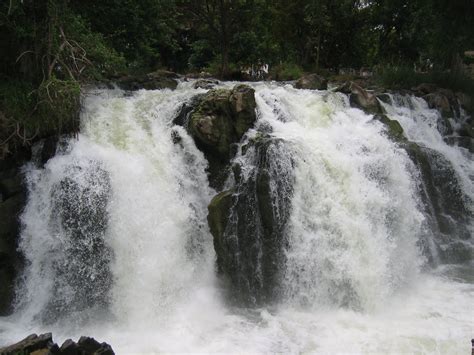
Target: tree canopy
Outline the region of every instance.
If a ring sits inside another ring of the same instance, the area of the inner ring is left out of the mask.
[[[394,65],[408,64],[428,58],[442,68],[450,67],[464,51],[474,48],[474,5],[472,0],[312,0],[191,0],[13,0],[2,2],[0,9],[1,73],[5,75],[47,76],[52,61],[63,61],[63,68],[72,68],[64,62],[71,59],[71,53],[80,55],[81,50],[90,62],[81,74],[100,75],[125,70],[154,69],[160,67],[180,71],[212,69],[224,75],[238,67],[264,62],[269,64],[292,63],[307,69],[370,66],[383,64]],[[67,44],[60,48],[65,38],[71,46]]]

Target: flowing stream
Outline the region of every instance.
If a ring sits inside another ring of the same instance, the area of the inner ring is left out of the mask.
[[[241,145],[248,143],[264,129],[287,148],[271,150],[272,175],[292,178],[282,179],[290,192],[276,209],[287,215],[285,249],[279,264],[282,274],[278,301],[256,307],[240,307],[227,301],[225,286],[216,274],[214,245],[207,223],[207,206],[216,192],[209,185],[206,173],[207,161],[183,127],[172,125],[182,105],[204,89],[192,89],[192,82],[181,82],[177,90],[138,91],[131,94],[118,90],[91,90],[85,97],[79,138],[63,141],[55,156],[42,169],[33,162],[24,167],[30,199],[21,217],[23,228],[20,247],[28,265],[18,285],[16,311],[12,316],[0,318],[0,345],[15,342],[29,334],[52,331],[56,342],[86,334],[109,343],[118,354],[178,352],[273,353],[380,353],[469,354],[474,330],[472,255],[474,173],[472,154],[466,149],[447,145],[436,128],[437,112],[429,109],[423,99],[392,97],[384,106],[388,116],[400,122],[408,139],[431,153],[428,158],[432,174],[442,174],[432,182],[441,196],[445,191],[439,185],[448,180],[465,217],[458,220],[453,207],[439,197],[437,207],[426,201],[423,174],[404,148],[387,137],[385,125],[351,106],[346,95],[324,91],[297,90],[288,85],[255,83],[258,118],[255,128],[246,133]],[[242,148],[235,158],[245,170],[252,163]],[[441,225],[433,220],[435,213],[448,221]],[[173,131],[180,133],[180,145],[173,142]]]

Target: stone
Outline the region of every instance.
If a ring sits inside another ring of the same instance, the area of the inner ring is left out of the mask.
[[[451,164],[440,153],[412,142],[405,142],[402,146],[407,152],[409,156],[418,168],[420,173],[420,192],[431,233],[434,237],[434,242],[436,246],[436,253],[441,262],[450,262],[469,263],[471,259],[465,257],[470,254],[470,246],[467,242],[472,236],[469,228],[470,222],[474,217],[467,205],[455,171]]]
[[[208,207],[208,221],[217,257],[218,271],[229,287],[229,297],[236,303],[253,306],[274,300],[277,296],[280,268],[284,263],[283,246],[285,242],[285,227],[291,211],[291,200],[293,185],[293,166],[289,149],[284,141],[262,134],[250,139],[245,152],[246,174],[242,175],[242,166],[236,161],[232,167],[235,184],[233,188],[222,192],[214,197]]]
[[[52,340],[52,333],[46,333],[38,336],[37,334],[32,334],[27,337],[19,342],[9,346],[0,349],[0,354],[6,355],[30,354],[36,351],[41,351],[37,354],[43,354],[45,350],[49,351],[49,348],[54,344]]]
[[[353,82],[351,82],[349,87],[351,92],[350,97],[349,96],[351,106],[359,108],[368,113],[375,114],[380,114],[384,112],[375,94],[369,92]]]
[[[444,95],[438,92],[434,93],[431,93],[424,96],[423,97],[428,104],[429,107],[433,109],[437,109],[441,114],[444,117],[452,117],[452,110],[450,102],[448,98]]]
[[[79,346],[73,340],[69,339],[65,340],[67,341],[64,341],[59,350],[60,354],[63,355],[81,355],[79,351]]]
[[[209,90],[215,87],[219,82],[218,80],[208,79],[201,79],[199,80],[198,80],[193,84],[193,88],[198,89],[204,89]]]
[[[52,341],[52,333],[47,333],[39,336],[35,334],[32,334],[20,342],[4,348],[0,348],[0,355],[19,355],[23,354],[48,355],[52,355],[56,354],[63,355],[114,355],[114,351],[110,345],[104,342],[100,343],[93,338],[82,336],[77,343],[70,339],[67,339],[60,347]]]
[[[395,120],[391,120],[389,117],[384,114],[376,114],[375,116],[374,114],[374,119],[378,120],[383,123],[386,127],[386,130],[388,137],[397,142],[404,141],[407,139],[404,135],[404,131],[402,127],[399,122]]]
[[[256,104],[253,89],[246,85],[236,85],[232,90],[224,89],[214,89],[199,97],[196,102],[192,104],[192,109],[182,108],[175,122],[181,122],[193,138],[197,146],[205,155],[209,163],[208,173],[211,186],[216,188],[223,184],[226,167],[234,151],[232,147],[241,140],[243,136],[253,125],[256,120]]]
[[[320,90],[327,90],[328,80],[320,76],[317,74],[310,74],[302,77],[295,82],[294,87],[298,89]]]
[[[452,146],[455,146],[467,149],[470,153],[474,153],[474,138],[469,137],[465,136],[451,136],[447,137],[444,137],[444,141],[448,144]]]

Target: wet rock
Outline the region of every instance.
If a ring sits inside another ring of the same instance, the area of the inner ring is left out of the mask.
[[[386,127],[386,131],[388,136],[394,141],[399,142],[404,141],[407,139],[404,135],[404,131],[402,127],[399,122],[395,120],[391,120],[387,115],[383,114],[376,114],[375,116],[374,114],[374,119],[378,120],[383,123]]]
[[[471,262],[470,258],[465,257],[472,254],[472,248],[470,226],[474,217],[468,207],[471,202],[463,194],[460,182],[454,169],[449,162],[439,153],[431,149],[416,144],[412,142],[407,142],[403,146],[420,171],[421,178],[419,186],[426,213],[428,217],[432,235],[435,236],[436,252],[441,262],[458,263]]]
[[[248,129],[252,127],[256,119],[255,108],[256,110],[256,103],[254,94],[255,90],[246,85],[236,85],[232,91],[229,98],[229,102],[231,110],[232,118],[234,122],[234,129],[237,139],[236,143],[241,138]]]
[[[115,355],[110,345],[106,343],[100,343],[93,338],[89,337],[82,336],[79,340],[77,344],[79,349],[82,353],[99,355]]]
[[[194,110],[201,100],[203,98],[204,94],[200,94],[192,97],[189,101],[184,103],[179,110],[178,115],[174,118],[173,123],[174,125],[178,125],[188,129],[189,117],[192,111]]]
[[[244,133],[252,126],[256,119],[255,111],[256,105],[253,88],[243,85],[238,85],[231,90],[221,89],[212,90],[205,95],[190,115],[189,128],[190,133],[194,137],[198,144],[204,151],[219,157],[223,160],[229,160],[230,145],[239,141]]]
[[[9,346],[0,349],[0,354],[5,355],[31,354],[35,352],[44,350],[49,351],[49,349],[53,347],[54,343],[52,339],[52,333],[46,333],[38,336],[37,334],[32,334],[27,337],[19,342]]]
[[[67,339],[61,346],[59,350],[60,354],[69,355],[79,355],[79,347],[77,343],[70,339]]]
[[[471,123],[469,123],[465,122],[467,123],[463,123],[458,131],[459,136],[474,138],[474,129],[472,125],[472,121]]]
[[[248,305],[256,305],[271,301],[278,297],[280,272],[285,260],[283,250],[286,240],[285,229],[291,209],[291,198],[293,190],[293,169],[291,155],[285,142],[268,136],[258,136],[249,143],[246,151],[243,166],[235,162],[232,168],[235,182],[234,188],[223,192],[214,197],[209,206],[208,220],[216,251],[218,271],[228,283],[230,296],[235,302]],[[242,174],[244,166],[247,173]]]
[[[298,89],[323,90],[327,90],[328,84],[328,80],[316,74],[310,74],[302,77],[295,82],[294,87]]]
[[[208,79],[200,79],[195,82],[193,86],[196,89],[200,89],[198,88],[209,90],[215,87],[219,82],[218,80]]]
[[[87,337],[81,337],[77,343],[69,339],[64,342],[60,348],[55,342],[54,344],[51,332],[40,335],[32,334],[23,340],[17,343],[4,348],[0,348],[0,354],[5,355],[18,355],[22,354],[41,355],[52,355],[56,354],[61,355],[114,355],[114,352],[110,345],[104,342],[100,343],[93,338]]]
[[[369,92],[353,82],[351,82],[349,87],[351,92],[350,97],[349,96],[351,106],[353,106],[361,109],[368,113],[375,114],[380,114],[384,112],[375,94]]]
[[[193,138],[198,148],[203,151],[209,163],[210,182],[212,187],[219,187],[223,182],[223,173],[230,159],[232,151],[232,145],[239,142],[247,130],[252,127],[256,119],[254,90],[247,85],[236,85],[232,90],[222,89],[214,89],[198,98],[197,103],[193,103],[190,108],[183,108],[175,121],[183,124]]]
[[[444,95],[438,92],[434,93],[430,93],[422,97],[427,101],[429,107],[433,109],[437,109],[443,115],[441,116],[447,117],[452,116],[452,111],[450,103],[448,98]]]
[[[474,153],[474,138],[469,137],[465,136],[451,136],[449,137],[445,137],[444,140],[446,143],[452,146],[455,146],[467,149],[470,151],[468,152]]]
[[[336,84],[336,85],[333,89],[334,92],[340,92],[346,94],[350,94],[351,92],[350,85],[351,83],[346,81],[346,82]]]
[[[123,77],[117,80],[116,84],[120,88],[124,90],[137,90],[144,89],[149,90],[168,89],[175,90],[178,84],[177,79],[177,74],[172,72],[161,70],[159,70],[154,72],[143,75],[129,76]]]

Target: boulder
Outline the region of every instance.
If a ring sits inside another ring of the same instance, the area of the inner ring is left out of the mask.
[[[239,142],[247,130],[252,127],[256,119],[256,104],[253,89],[246,85],[236,85],[232,90],[224,89],[213,89],[183,107],[175,120],[175,124],[182,124],[193,138],[198,148],[203,151],[209,163],[210,184],[213,188],[222,185],[226,166],[230,159],[233,152],[232,147]]]
[[[231,148],[231,144],[239,142],[242,137],[247,130],[252,127],[256,119],[256,104],[253,89],[246,85],[236,85],[232,90],[224,89],[215,89],[211,90],[205,94],[196,96],[189,102],[183,105],[173,123],[184,126],[193,138],[200,149],[204,151],[207,155],[211,155],[224,161],[228,161]]]
[[[190,115],[188,130],[195,140],[198,146],[207,153],[217,156],[226,161],[229,157],[230,144],[239,140],[235,133],[234,124],[229,100],[232,91],[224,89],[211,90],[212,91],[205,95],[197,106]]]
[[[389,138],[390,138],[394,141],[398,142],[405,141],[406,139],[403,128],[397,120],[392,120],[387,116],[384,114],[376,114],[375,116],[374,114],[374,119],[378,120],[383,123],[386,127],[386,132]]]
[[[46,333],[38,336],[37,334],[32,334],[17,343],[0,349],[0,354],[5,355],[30,354],[37,351],[45,350],[49,351],[54,345],[51,333]]]
[[[67,339],[60,348],[53,340],[52,333],[46,333],[38,336],[37,334],[32,334],[21,341],[12,345],[0,349],[0,354],[5,355],[17,355],[21,354],[42,355],[49,355],[53,354],[64,355],[114,355],[114,352],[110,345],[104,342],[100,343],[93,338],[89,337],[81,337],[77,343],[70,339]]]
[[[463,148],[468,149],[470,153],[474,153],[474,138],[463,136],[452,136],[448,137],[444,137],[444,141],[448,144],[452,146],[462,147]]]
[[[382,114],[383,110],[375,94],[369,92],[353,82],[351,82],[349,88],[351,93],[349,98],[351,106],[359,108],[368,113],[375,114]]]
[[[436,93],[431,93],[424,96],[423,97],[428,104],[429,107],[433,109],[437,109],[441,114],[444,117],[448,117],[452,116],[452,110],[451,105],[449,100],[446,96],[439,92],[434,92]]]
[[[218,80],[208,79],[199,79],[201,80],[197,80],[193,85],[193,88],[198,89],[204,89],[209,90],[215,87],[219,82]]]
[[[116,83],[118,87],[124,90],[137,90],[144,89],[149,90],[168,89],[175,90],[178,84],[177,79],[177,74],[172,72],[161,70],[159,70],[154,72],[143,75],[129,76],[123,77],[118,79]]]
[[[316,74],[310,74],[302,77],[295,82],[294,87],[298,89],[323,90],[327,90],[328,84],[328,80]]]
[[[194,138],[199,146],[206,152],[216,156],[226,161],[229,159],[230,144],[239,142],[245,132],[252,126],[256,119],[255,109],[256,105],[253,89],[245,85],[237,85],[232,90],[222,89],[211,90],[202,98],[193,111],[190,116],[188,129],[190,133]]]
[[[291,210],[291,200],[293,185],[293,165],[286,142],[266,135],[257,135],[246,147],[243,159],[244,163],[234,163],[232,170],[236,186],[215,196],[209,205],[208,223],[213,236],[219,274],[228,282],[230,298],[238,303],[252,306],[275,300],[279,292],[280,271],[285,259],[283,249],[286,239],[285,229]],[[247,173],[241,175],[244,167]]]
[[[430,230],[429,235],[434,235],[435,253],[440,262],[470,263],[472,253],[472,246],[469,242],[472,238],[470,227],[471,222],[474,217],[468,206],[470,201],[466,200],[461,188],[461,184],[453,167],[440,153],[412,142],[404,142],[403,146],[412,160],[418,168],[420,173],[420,191]]]

